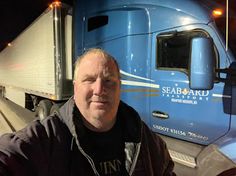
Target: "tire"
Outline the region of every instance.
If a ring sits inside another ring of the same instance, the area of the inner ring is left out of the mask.
[[[52,106],[52,102],[49,100],[43,99],[45,100],[41,100],[38,105],[36,109],[36,116],[41,120],[42,120],[48,116],[50,115],[50,110]]]

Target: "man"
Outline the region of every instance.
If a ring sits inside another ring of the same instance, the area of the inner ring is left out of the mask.
[[[124,103],[120,101],[120,79],[118,66],[114,58],[104,51],[100,49],[90,49],[79,58],[76,63],[74,75],[74,95],[60,110],[60,115],[52,115],[42,121],[35,121],[30,124],[24,129],[13,134],[7,134],[1,137],[0,142],[0,175],[13,176],[73,176],[138,176],[160,176],[164,175],[169,176],[174,175],[173,171],[173,163],[166,148],[165,143],[158,137],[151,132],[148,128],[140,119],[136,111]]]

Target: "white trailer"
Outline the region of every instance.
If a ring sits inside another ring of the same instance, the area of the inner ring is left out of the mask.
[[[71,54],[72,22],[71,9],[67,6],[55,3],[54,3],[39,17],[27,28],[7,47],[0,53],[0,86],[2,90],[2,95],[12,101],[21,106],[32,110],[36,110],[36,114],[41,118],[46,116],[57,107],[57,103],[67,99],[71,96],[73,91],[72,86],[72,58]]]

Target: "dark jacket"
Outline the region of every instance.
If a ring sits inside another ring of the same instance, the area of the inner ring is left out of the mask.
[[[12,134],[5,134],[0,139],[0,175],[19,176],[90,176],[98,175],[93,163],[93,161],[84,151],[81,146],[75,126],[75,117],[73,114],[73,110],[75,105],[73,99],[70,99],[60,110],[60,116],[52,115],[40,122],[39,120],[34,121],[25,128],[24,129]],[[129,106],[121,102],[119,106],[117,118],[123,118],[125,122],[124,130],[125,134],[125,152],[126,158],[125,165],[129,175],[136,176],[151,176],[172,175],[173,164],[165,144],[160,137],[152,133],[144,123],[140,119],[137,113]]]

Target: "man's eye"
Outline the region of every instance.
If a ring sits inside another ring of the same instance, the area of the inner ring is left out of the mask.
[[[108,83],[113,81],[110,79],[106,79],[105,82]]]
[[[92,78],[87,78],[82,81],[84,82],[89,82],[90,83],[96,81],[96,79]]]
[[[116,81],[113,79],[106,79],[105,82],[107,85],[111,85],[115,84]]]

